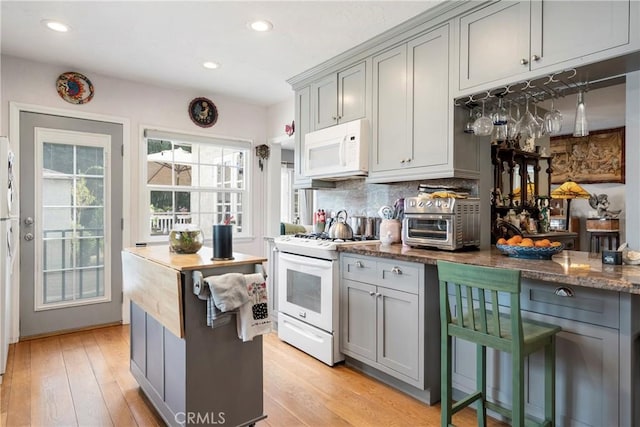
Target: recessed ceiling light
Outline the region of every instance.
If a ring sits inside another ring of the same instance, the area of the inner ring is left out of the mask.
[[[215,62],[209,61],[203,63],[203,67],[207,68],[208,69],[216,69],[220,67],[220,64]]]
[[[70,31],[71,27],[63,23],[58,21],[45,19],[41,21],[41,23],[51,30],[58,32],[66,32]]]
[[[273,29],[273,25],[271,22],[264,20],[258,20],[250,23],[250,28],[251,28],[256,31],[260,32],[264,32],[269,31]]]

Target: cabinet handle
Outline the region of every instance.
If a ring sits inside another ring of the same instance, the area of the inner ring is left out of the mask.
[[[337,121],[338,117],[336,116],[332,116],[332,119],[335,121]]]
[[[372,291],[371,292],[370,290],[369,295],[372,296],[376,295],[376,293]]]
[[[567,287],[560,287],[555,289],[555,295],[563,297],[572,297],[574,296],[574,292],[571,288]]]
[[[364,266],[362,262],[360,261],[356,261],[355,264],[356,267],[359,268],[363,268]]]
[[[405,161],[408,163],[411,162],[412,159],[411,158],[407,158]]]
[[[534,54],[533,56],[532,54],[531,60],[534,61],[538,61],[540,60],[540,56]]]
[[[522,58],[520,61],[521,65],[527,65],[529,63],[527,59],[526,58]]]
[[[393,267],[391,271],[395,274],[397,275],[401,275],[403,274],[399,267]]]
[[[405,159],[403,159],[399,162],[402,164],[406,163],[405,162]]]
[[[382,296],[382,294],[381,293],[377,293],[375,294],[377,298],[383,297]]]

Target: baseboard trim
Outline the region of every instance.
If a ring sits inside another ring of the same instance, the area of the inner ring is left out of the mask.
[[[19,342],[27,341],[44,338],[62,335],[68,334],[70,333],[87,331],[109,327],[122,325],[122,321],[103,324],[95,325],[79,328],[76,328],[57,331],[34,335],[28,336],[23,336],[19,337]]]

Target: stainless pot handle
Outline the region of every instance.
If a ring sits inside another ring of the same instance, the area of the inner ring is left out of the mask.
[[[336,219],[339,223],[340,222],[346,223],[347,221],[348,215],[346,211],[347,210],[340,210],[336,215]],[[341,214],[344,214],[344,217],[341,216]]]

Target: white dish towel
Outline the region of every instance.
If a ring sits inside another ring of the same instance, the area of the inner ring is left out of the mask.
[[[271,322],[268,307],[268,298],[267,287],[264,276],[260,273],[244,274],[244,279],[248,296],[248,302],[239,307],[239,314],[237,317],[237,329],[238,337],[244,341],[251,341],[255,336],[271,332]]]

